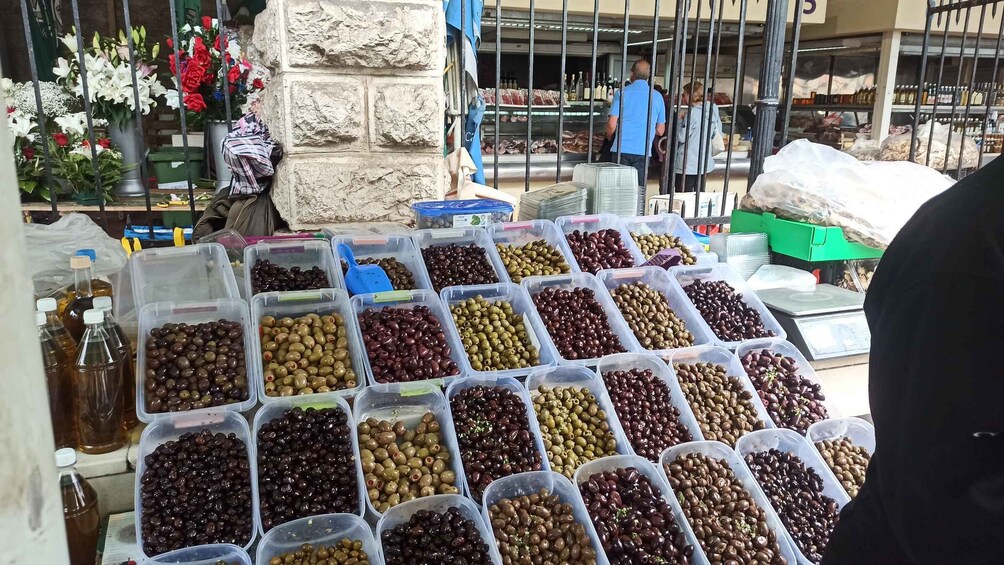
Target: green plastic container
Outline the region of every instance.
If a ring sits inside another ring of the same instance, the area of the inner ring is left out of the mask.
[[[190,147],[188,151],[189,160],[187,170],[185,164],[185,153],[184,148],[174,147],[166,147],[149,153],[149,160],[153,167],[153,172],[161,189],[165,184],[182,182],[187,184],[189,178],[194,182],[200,178],[204,156],[203,149],[199,147]]]
[[[734,210],[731,219],[731,231],[735,233],[750,233],[761,232],[767,234],[770,248],[773,252],[811,262],[880,258],[884,250],[872,248],[858,243],[848,241],[839,227],[826,227],[802,222],[780,219],[774,214],[766,212],[762,213]]]

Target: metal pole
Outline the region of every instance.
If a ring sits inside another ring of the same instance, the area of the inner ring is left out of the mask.
[[[593,31],[591,53],[591,71],[594,77],[596,74],[599,16],[599,0],[594,0],[594,5],[592,29]],[[595,102],[595,96],[592,96],[589,102],[589,117],[588,132],[589,138],[588,142],[587,163],[593,162],[593,147],[594,125],[595,118],[594,114]],[[605,136],[605,125],[603,135]]]
[[[740,87],[742,74],[744,51],[745,25],[747,13],[747,0],[740,0],[739,30],[738,32],[739,38],[736,68],[732,101],[731,119],[729,135],[730,142],[727,147],[726,170],[723,189],[722,206],[720,214],[724,216],[730,176],[733,153],[733,148],[731,143],[735,130],[737,115],[738,100],[740,96]]]
[[[526,133],[527,139],[525,151],[525,192],[530,192],[530,168],[532,137],[532,132],[533,116],[532,112],[533,104],[534,61],[535,39],[535,0],[530,0],[529,29],[529,75],[527,105],[527,124]]]
[[[619,94],[618,117],[615,134],[616,140],[616,162],[620,165],[622,157],[622,139],[624,98],[625,86],[624,88],[625,77],[627,73],[627,55],[628,29],[630,21],[630,0],[625,0],[624,5],[624,9],[622,41],[622,53],[621,72],[618,81]]]
[[[752,145],[750,169],[747,184],[751,185],[763,170],[763,160],[772,153],[774,132],[777,116],[781,65],[783,57],[787,9],[788,5],[787,0],[779,0],[772,2],[768,2],[764,34],[764,56],[761,68],[756,106],[757,110],[754,125],[754,136]]]
[[[939,61],[939,67],[935,90],[935,97],[929,122],[928,147],[925,164],[930,166],[933,147],[933,142],[934,128],[932,122],[937,122],[937,115],[946,54],[947,49],[948,33],[950,25],[950,18],[946,17],[945,21],[946,25],[942,43]],[[941,21],[940,11],[937,15],[939,26]],[[939,8],[943,2],[945,0],[939,0]],[[946,160],[947,158],[947,149],[946,151]]]
[[[139,134],[137,137],[139,145],[139,153],[140,157],[138,165],[144,188],[144,194],[147,213],[147,224],[151,234],[153,233],[152,205],[146,161],[146,151],[145,138],[143,134],[142,119],[143,114],[140,103],[140,97],[137,80],[134,74],[132,86],[135,110],[134,117]],[[129,0],[123,0],[123,12],[130,66],[135,72],[136,66],[134,41],[133,40]]]
[[[177,56],[181,49],[178,33],[177,21],[174,15],[176,12],[175,0],[169,0],[171,31],[175,54],[175,69],[174,74],[178,90],[179,114],[185,166],[186,171],[190,169],[189,148],[186,115],[186,108],[184,104],[184,94],[181,79],[181,66],[179,58]],[[193,182],[190,176],[186,175],[187,179],[188,191],[191,212],[194,221],[196,216],[194,192]],[[205,143],[209,143],[209,136],[205,135]]]
[[[643,166],[643,184],[640,188],[641,194],[639,201],[640,208],[647,199],[647,188],[651,148],[655,140],[655,136],[651,139],[649,139],[651,128],[651,120],[652,100],[655,95],[654,86],[654,80],[657,73],[657,62],[659,27],[661,0],[655,0],[654,15],[652,48],[650,70],[648,82],[649,93],[647,102],[646,121],[646,141]],[[643,213],[643,210],[638,210],[639,214]]]
[[[702,119],[699,129],[698,164],[698,181],[695,186],[695,215],[700,209],[700,196],[706,180],[706,174],[704,174],[705,162],[709,157],[710,151],[710,136],[714,133],[710,130],[712,115],[714,109],[713,100],[707,101],[707,90],[711,67],[711,53],[715,40],[715,35],[719,33],[715,26],[716,5],[714,0],[710,0],[711,11],[708,19],[709,31],[707,44],[704,77],[702,87],[704,104],[702,106],[702,118],[704,117],[704,109],[707,109],[707,120]],[[707,139],[705,133],[709,134]]]
[[[924,95],[927,91],[926,86],[926,77],[928,53],[933,16],[931,12],[931,7],[933,7],[933,0],[930,0],[928,4],[925,26],[922,43],[922,48],[917,80],[918,84],[918,90],[914,106],[914,111],[911,135],[911,144],[910,148],[909,161],[916,162],[916,153],[918,146],[918,131],[919,127],[921,106],[923,102]]]
[[[466,67],[466,33],[465,31],[467,2],[463,0],[460,4],[460,29],[458,41],[458,67],[460,80],[459,87],[459,102],[458,109],[459,113],[458,122],[458,129],[460,133],[461,146],[466,148],[468,143],[466,128],[465,112],[468,108],[468,97],[466,87],[467,68]]]
[[[1004,37],[1004,17],[1002,17],[997,39],[994,60],[993,71],[991,75],[992,80],[986,103],[988,111],[990,107],[996,105],[997,87],[997,76],[1002,44],[1002,37]],[[986,145],[986,119],[981,125],[984,142],[980,144],[979,161],[980,166],[982,166],[984,152]],[[997,5],[995,2],[992,8],[992,17],[996,17]]]
[[[560,73],[561,85],[559,96],[557,139],[557,160],[555,176],[555,183],[559,183],[561,180],[563,149],[564,129],[565,85],[567,42],[568,0],[563,0],[562,5],[561,41],[560,52]],[[583,91],[590,92],[591,88],[586,87]]]
[[[699,50],[699,40],[701,29],[701,15],[703,2],[698,0],[695,25],[694,30],[693,59],[691,63],[690,78],[689,84],[693,87],[696,80],[697,64],[697,57]],[[683,160],[681,170],[683,189],[686,190],[686,182],[690,135],[691,124],[690,120],[691,112],[690,107],[687,107],[685,115],[681,119],[685,120],[684,130],[683,151]],[[695,199],[695,216],[699,207]]]
[[[973,65],[966,93],[967,97],[967,102],[965,108],[963,122],[963,132],[960,138],[960,144],[958,164],[956,172],[957,178],[961,178],[963,157],[963,152],[966,138],[965,131],[969,118],[972,105],[972,98],[979,58],[980,48],[982,37],[982,29],[985,21],[986,9],[986,3],[981,8],[979,23],[974,52]],[[981,157],[977,163],[977,167],[981,166],[982,162]],[[984,105],[988,110],[991,105],[985,102]]]
[[[82,36],[83,30],[80,21],[78,0],[71,0],[71,10],[76,31],[77,55],[80,73],[84,109],[88,132],[88,140],[90,144],[91,160],[92,169],[94,174],[94,180],[102,222],[106,230],[108,229],[108,222],[105,210],[104,194],[98,160],[97,146],[92,117],[92,111],[87,80],[87,70],[85,65],[84,46]],[[133,79],[135,84],[135,75]]]
[[[495,25],[496,41],[495,64],[495,104],[493,164],[494,173],[493,176],[493,182],[494,188],[498,189],[499,181],[499,158],[498,154],[499,142],[500,107],[501,103],[501,63],[502,45],[501,16],[501,0],[496,0],[495,5]]]
[[[955,125],[955,117],[960,97],[960,93],[957,87],[953,93],[949,123],[948,134],[946,141],[946,156],[942,171],[943,173],[947,171],[949,167],[950,151]],[[968,33],[968,26],[970,21],[971,11],[971,6],[967,6],[963,31],[960,47],[959,62],[955,84],[960,85],[962,78],[962,69],[965,56],[965,51]],[[960,166],[962,157],[961,152],[957,157]],[[956,12],[956,23],[958,23],[958,12]],[[948,30],[946,24],[946,36]]]
[[[670,100],[672,119],[672,124],[667,151],[667,157],[663,170],[663,183],[670,196],[669,206],[672,210],[675,194],[675,182],[670,181],[670,175],[675,175],[676,149],[678,142],[680,117],[676,107],[676,101],[681,89],[686,58],[686,40],[688,36],[688,17],[690,5],[690,0],[678,0],[674,24],[674,50],[670,91],[671,95]],[[669,108],[666,113],[670,113]]]
[[[229,68],[227,60],[227,56],[228,38],[223,23],[223,13],[221,0],[216,0],[217,23],[220,40],[221,60],[222,60],[221,69],[225,110],[226,114],[225,121],[227,125],[228,132],[232,130],[232,116],[229,78]],[[231,64],[238,64],[234,60]]]
[[[800,38],[800,29],[804,10],[802,1],[798,0],[795,7],[793,19],[793,32],[791,54],[789,65],[788,74],[784,85],[785,93],[783,97],[785,101],[785,107],[782,120],[781,138],[779,146],[783,147],[787,144],[789,122],[790,118],[792,103],[793,86],[796,74],[798,49]]]

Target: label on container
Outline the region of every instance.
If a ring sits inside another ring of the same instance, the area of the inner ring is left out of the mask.
[[[453,216],[453,227],[485,226],[491,223],[492,213],[478,213],[476,214],[457,214]]]

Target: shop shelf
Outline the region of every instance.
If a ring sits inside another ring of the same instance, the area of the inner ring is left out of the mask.
[[[763,232],[768,235],[770,247],[773,252],[811,262],[879,258],[884,251],[848,241],[840,227],[825,227],[803,222],[782,219],[769,212],[760,213],[737,210],[732,212],[731,229],[735,233]]]
[[[258,544],[256,555],[256,563],[267,565],[274,557],[299,550],[301,545],[310,544],[316,548],[323,546],[328,547],[339,544],[343,539],[360,541],[370,565],[383,565],[378,545],[368,524],[359,516],[352,514],[326,514],[298,519],[275,527],[263,536]],[[215,565],[213,562],[205,565]]]
[[[343,243],[349,246],[357,260],[368,258],[378,259],[385,258],[394,258],[408,268],[411,272],[417,289],[433,290],[421,255],[411,235],[367,235],[365,236],[337,236],[332,238],[331,243],[334,259],[340,273],[342,259],[338,250],[338,244]],[[344,275],[340,274],[341,286],[344,286]]]
[[[328,284],[327,288],[345,288],[340,266],[335,262],[331,246],[324,240],[305,239],[298,240],[263,243],[252,245],[245,248],[243,270],[246,296],[250,297],[254,296],[251,273],[255,263],[259,260],[267,260],[272,263],[287,269],[298,266],[303,272],[317,266],[327,274]]]
[[[629,234],[644,235],[652,234],[673,236],[678,238],[697,259],[697,264],[712,264],[717,262],[717,257],[708,253],[687,224],[677,213],[664,213],[655,215],[621,218],[622,225]],[[647,261],[640,249],[630,237],[629,248],[634,256],[637,265],[642,265]]]
[[[245,550],[233,544],[210,544],[180,549],[169,552],[141,561],[141,565],[214,565],[220,562],[224,562],[231,565],[252,565],[251,558]]]
[[[133,254],[129,262],[132,287],[132,297],[137,313],[147,305],[162,302],[180,303],[209,301],[223,299],[239,299],[241,294],[225,248],[220,243],[208,243],[174,248],[157,248],[144,250]]]
[[[468,246],[473,244],[485,250],[485,255],[492,267],[499,282],[509,282],[509,276],[486,230],[479,227],[470,227],[466,228],[428,229],[415,231],[414,240],[420,252],[425,248],[455,244],[462,246]]]
[[[389,510],[379,521],[376,526],[376,536],[381,545],[381,555],[385,555],[386,551],[382,545],[383,533],[391,530],[399,524],[407,523],[414,514],[422,510],[428,510],[442,513],[451,508],[457,508],[463,517],[475,523],[482,539],[488,546],[491,562],[495,565],[502,565],[502,560],[494,541],[488,521],[480,515],[478,507],[468,498],[458,495],[436,495],[428,497],[417,499],[401,504]]]
[[[495,245],[521,246],[534,241],[543,240],[562,254],[569,266],[572,272],[579,272],[578,267],[564,237],[553,222],[548,220],[534,220],[530,221],[494,224],[488,226],[487,231]]]
[[[611,229],[617,231],[620,235],[623,246],[630,251],[634,245],[629,233],[623,224],[620,217],[613,214],[593,214],[595,215],[572,216],[558,217],[554,224],[567,240],[567,236],[575,230],[585,233],[594,233],[602,230]],[[574,270],[583,271],[572,252],[571,257]],[[637,257],[632,250],[632,257],[638,265]]]

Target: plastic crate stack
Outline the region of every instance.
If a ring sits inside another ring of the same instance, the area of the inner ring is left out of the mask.
[[[633,216],[639,213],[644,195],[637,183],[637,171],[633,167],[611,163],[583,163],[575,166],[573,170],[573,182],[583,183],[588,186],[588,212],[592,214],[609,213],[624,217]]]
[[[520,201],[519,212],[519,221],[526,221],[538,219],[554,220],[560,216],[585,214],[587,210],[589,186],[583,183],[575,182],[562,182],[523,195]]]

